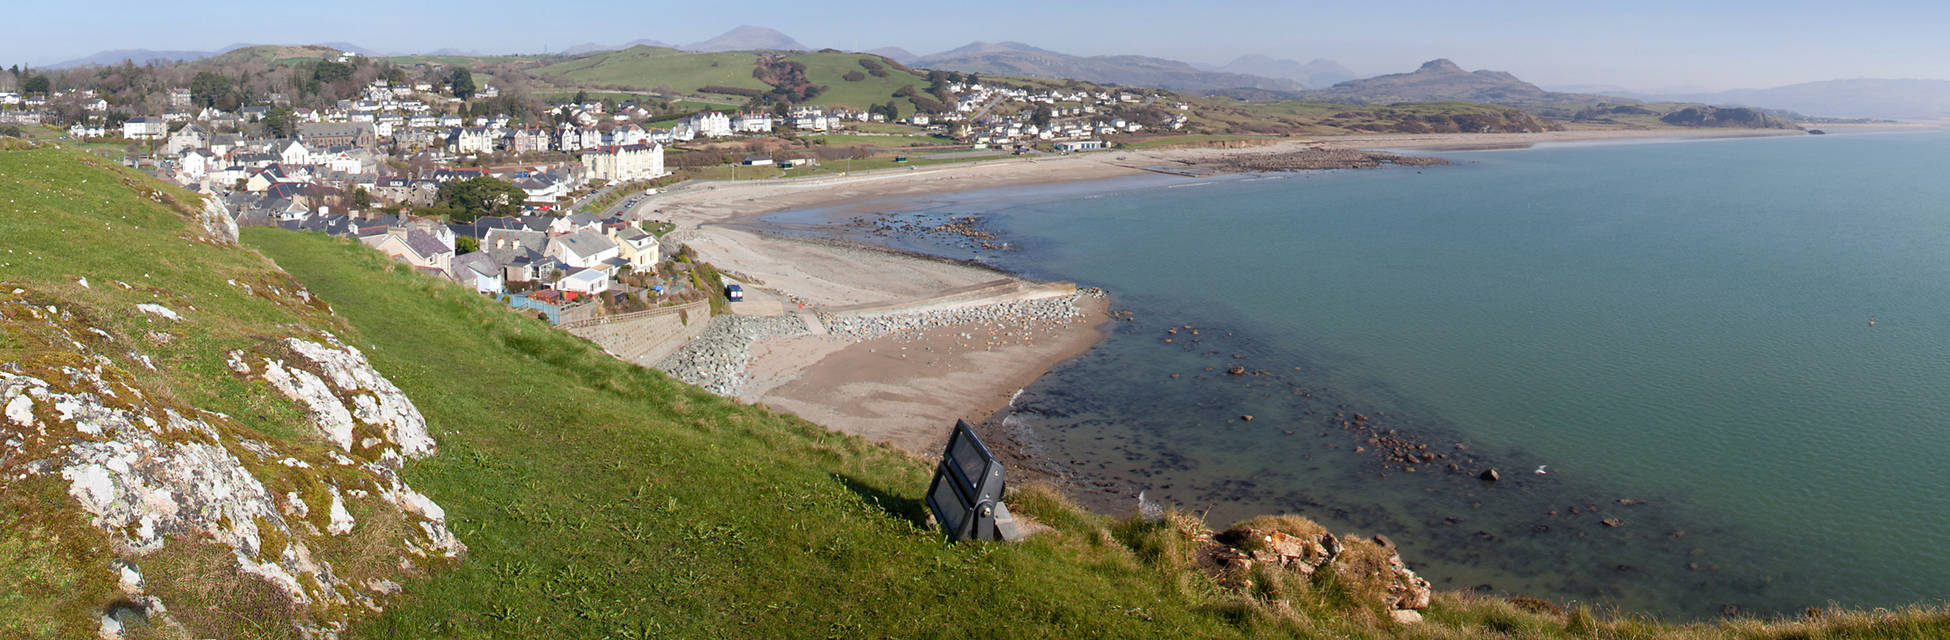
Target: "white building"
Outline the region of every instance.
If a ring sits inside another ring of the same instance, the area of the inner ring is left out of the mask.
[[[758,113],[742,113],[735,117],[731,118],[730,125],[735,132],[742,133],[770,133],[774,127],[772,114],[760,112]]]
[[[616,183],[648,179],[665,175],[664,148],[661,144],[651,145],[638,144],[587,149],[583,153],[581,159],[589,178],[593,180],[605,180]]]
[[[160,140],[168,135],[167,122],[159,118],[149,117],[137,117],[124,122],[122,131],[123,137],[134,140]]]
[[[715,112],[706,112],[693,115],[685,121],[694,129],[696,135],[712,138],[731,136],[733,131],[730,118],[724,114]]]

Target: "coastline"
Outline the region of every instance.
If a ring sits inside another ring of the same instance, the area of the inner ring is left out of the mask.
[[[824,332],[818,319],[835,310],[879,306],[890,318],[915,308],[978,309],[999,303],[994,296],[940,303],[931,299],[944,292],[1007,281],[1034,286],[1021,277],[987,267],[860,242],[817,241],[765,232],[742,222],[784,211],[815,209],[832,216],[877,214],[890,201],[975,189],[1067,183],[1162,173],[1158,166],[1221,166],[1227,158],[1314,151],[1451,150],[1470,148],[1518,148],[1539,143],[1747,137],[1801,134],[1791,130],[1591,130],[1517,134],[1387,134],[1289,139],[1263,145],[1118,151],[1051,157],[1013,158],[934,167],[746,183],[687,183],[645,202],[635,215],[677,224],[667,241],[691,246],[702,258],[744,282],[751,293],[732,313],[770,318],[774,327],[738,336],[712,358],[743,359],[726,380],[713,385],[721,393],[796,414],[828,428],[899,446],[917,455],[931,456],[956,418],[984,425],[1010,457],[1027,464],[1034,459],[1015,435],[993,420],[1016,392],[1056,366],[1089,352],[1107,334],[1112,321],[1105,298],[1074,295],[1081,317],[1053,322],[987,316],[993,324],[956,319],[932,323],[901,335],[848,338]],[[1062,473],[1043,464],[1028,464],[1036,475],[1060,478]]]

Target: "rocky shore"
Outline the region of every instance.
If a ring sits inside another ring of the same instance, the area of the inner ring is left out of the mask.
[[[1315,146],[1296,149],[1258,153],[1232,153],[1182,159],[1178,163],[1202,173],[1243,173],[1287,171],[1377,168],[1385,164],[1416,167],[1447,165],[1449,161],[1439,158],[1402,155],[1376,151]]]

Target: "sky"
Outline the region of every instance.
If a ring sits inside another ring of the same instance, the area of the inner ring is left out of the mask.
[[[977,41],[1016,41],[1076,55],[1137,54],[1216,64],[1250,53],[1301,60],[1332,58],[1363,76],[1408,71],[1430,58],[1447,57],[1466,68],[1508,71],[1547,88],[1614,87],[1640,91],[1694,91],[1754,88],[1840,78],[1950,78],[1950,3],[1649,0],[1630,2],[1427,0],[1336,2],[1249,0],[1196,3],[1137,0],[1115,3],[1001,0],[979,3],[848,3],[754,0],[727,3],[581,0],[499,5],[477,0],[347,0],[294,3],[215,1],[165,8],[148,1],[99,0],[78,4],[23,1],[5,11],[6,22],[40,28],[6,30],[0,41],[0,64],[50,64],[113,49],[211,50],[237,43],[300,44],[343,41],[390,54],[452,48],[492,53],[540,53],[587,42],[614,43],[647,38],[677,44],[701,41],[744,23],[777,29],[810,46],[860,50],[894,45],[922,55]]]

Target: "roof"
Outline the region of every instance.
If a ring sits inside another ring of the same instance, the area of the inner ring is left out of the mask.
[[[580,257],[591,257],[604,251],[616,249],[615,243],[593,230],[584,228],[574,233],[558,236],[550,242],[559,243],[563,250],[574,254]]]
[[[495,259],[503,264],[511,264],[528,253],[539,256],[545,249],[547,244],[546,234],[537,231],[502,229],[488,229],[480,244],[481,251],[490,253]]]
[[[599,282],[607,278],[606,274],[600,270],[592,269],[583,269],[570,274],[561,278],[559,282],[564,282],[573,281],[579,283],[592,283]]]
[[[450,271],[459,277],[471,271],[480,275],[493,277],[501,275],[501,265],[488,253],[481,251],[477,251],[454,257]]]
[[[420,230],[414,230],[407,233],[404,240],[408,247],[423,257],[429,257],[452,252],[445,244],[432,235]]]
[[[639,228],[632,226],[617,231],[617,239],[621,241],[628,242],[634,245],[638,244],[647,239],[654,240],[654,236]]]

